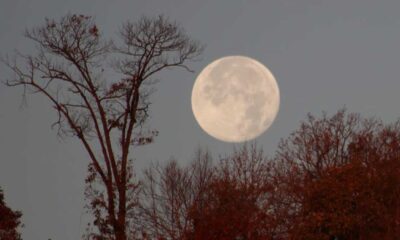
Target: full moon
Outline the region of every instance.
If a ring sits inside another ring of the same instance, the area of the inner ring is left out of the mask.
[[[251,58],[242,56],[228,56],[216,60],[211,63],[202,70],[198,76],[193,87],[191,100],[193,113],[200,127],[207,133],[213,137],[225,142],[241,142],[251,140],[259,136],[269,128],[273,122],[279,110],[280,98],[279,88],[273,75],[268,68],[259,62]]]

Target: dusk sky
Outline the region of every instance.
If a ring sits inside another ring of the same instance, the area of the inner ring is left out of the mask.
[[[152,162],[165,162],[173,156],[181,163],[190,162],[194,151],[200,147],[209,149],[214,156],[223,155],[230,152],[236,144],[221,142],[211,137],[200,128],[193,116],[190,99],[194,81],[201,70],[213,60],[230,55],[243,55],[251,57],[268,66],[276,78],[280,91],[280,110],[270,129],[255,140],[271,156],[280,139],[286,137],[299,126],[300,121],[305,119],[307,113],[320,114],[323,110],[331,114],[345,106],[352,112],[358,112],[366,116],[378,116],[388,123],[398,119],[400,110],[400,46],[400,1],[394,0],[240,0],[184,0],[149,0],[99,1],[77,0],[70,1],[54,0],[0,0],[0,55],[12,54],[15,48],[25,53],[34,51],[34,45],[23,37],[24,30],[42,24],[45,17],[58,19],[66,13],[74,13],[94,16],[101,32],[108,38],[115,38],[122,23],[128,20],[135,20],[142,16],[152,17],[162,14],[180,24],[190,36],[205,45],[205,49],[199,61],[188,64],[196,73],[186,72],[182,69],[168,70],[158,75],[160,81],[152,98],[150,127],[160,132],[154,144],[132,150],[138,174]],[[11,207],[22,211],[24,227],[22,231],[24,239],[49,239],[60,240],[79,239],[85,230],[87,217],[85,213],[83,196],[85,175],[89,161],[87,154],[76,139],[69,138],[61,140],[50,126],[56,117],[48,102],[42,96],[28,96],[28,106],[21,107],[22,88],[6,88],[3,84],[0,88],[0,187],[4,189],[6,201]],[[4,66],[0,65],[1,81],[13,76]]]

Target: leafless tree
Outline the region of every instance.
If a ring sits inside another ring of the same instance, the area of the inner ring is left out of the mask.
[[[269,183],[270,177],[269,162],[260,148],[254,144],[244,146],[225,157],[221,157],[217,164],[213,164],[210,154],[204,151],[198,151],[189,167],[181,167],[174,159],[164,166],[156,165],[146,171],[141,199],[142,222],[145,235],[151,239],[185,240],[208,239],[271,239],[266,236],[271,236],[274,229],[273,218],[263,213],[271,209],[270,195],[271,187]]]
[[[12,87],[21,85],[24,89],[24,98],[26,93],[35,93],[43,95],[49,100],[58,116],[54,124],[60,136],[71,136],[79,139],[89,155],[93,169],[105,186],[104,207],[107,213],[105,224],[109,225],[112,231],[113,240],[127,240],[127,191],[129,183],[129,164],[131,146],[135,146],[151,143],[157,131],[146,130],[143,126],[148,116],[149,100],[156,74],[165,69],[179,67],[190,70],[186,64],[188,60],[193,60],[202,52],[202,47],[194,41],[175,23],[161,16],[154,18],[141,17],[137,22],[126,22],[120,30],[119,36],[122,41],[118,44],[104,40],[93,19],[88,16],[67,14],[58,21],[47,19],[43,26],[26,31],[26,37],[36,43],[38,54],[28,55],[17,53],[15,58],[6,58],[2,61],[11,69],[15,77],[7,80],[6,84]],[[108,64],[111,57],[114,64]],[[100,154],[94,149],[101,149]],[[114,75],[113,79],[107,78]]]
[[[145,235],[152,239],[161,239],[180,240],[185,239],[185,235],[192,226],[192,223],[189,214],[193,205],[202,206],[206,205],[207,193],[207,188],[213,176],[214,170],[210,153],[199,150],[196,155],[191,165],[187,167],[180,167],[176,160],[172,160],[163,166],[155,165],[146,170],[141,201],[142,226]]]

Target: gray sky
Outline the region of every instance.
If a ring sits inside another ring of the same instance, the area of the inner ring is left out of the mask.
[[[142,15],[154,16],[161,13],[179,22],[192,37],[207,45],[201,61],[191,65],[197,74],[187,73],[181,70],[165,72],[153,98],[151,126],[159,130],[160,134],[155,143],[136,151],[137,169],[148,166],[150,161],[165,161],[173,155],[182,162],[189,161],[193,152],[198,146],[207,147],[216,155],[229,152],[233,145],[215,140],[202,131],[196,122],[191,111],[190,96],[195,77],[209,62],[226,55],[245,55],[255,58],[269,67],[277,79],[281,93],[281,109],[271,129],[257,139],[269,154],[273,153],[278,141],[297,128],[308,112],[318,114],[323,110],[332,113],[346,105],[348,109],[369,116],[378,116],[387,121],[395,121],[399,115],[400,63],[400,1],[394,0],[238,0],[135,0],[116,1],[72,0],[0,0],[0,54],[11,53],[15,48],[28,52],[34,49],[22,36],[24,28],[36,26],[43,22],[44,17],[59,17],[68,12],[93,15],[107,36],[114,35],[123,21],[136,19]],[[56,240],[78,239],[84,231],[83,210],[83,182],[88,161],[87,155],[75,139],[59,140],[49,126],[56,117],[43,97],[31,97],[28,108],[20,109],[21,89],[8,89],[0,86],[0,186],[4,188],[7,202],[14,208],[22,210],[24,224],[23,237],[28,240],[52,238]],[[5,77],[4,67],[0,66],[1,79]]]

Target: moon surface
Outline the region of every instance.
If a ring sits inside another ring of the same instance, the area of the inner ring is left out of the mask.
[[[191,100],[193,113],[198,123],[203,130],[213,137],[225,142],[241,142],[251,140],[259,136],[267,130],[273,122],[278,112],[280,103],[280,94],[278,85],[272,73],[261,63],[251,58],[243,56],[228,56],[216,60],[211,63],[202,70],[198,76],[193,87]]]

